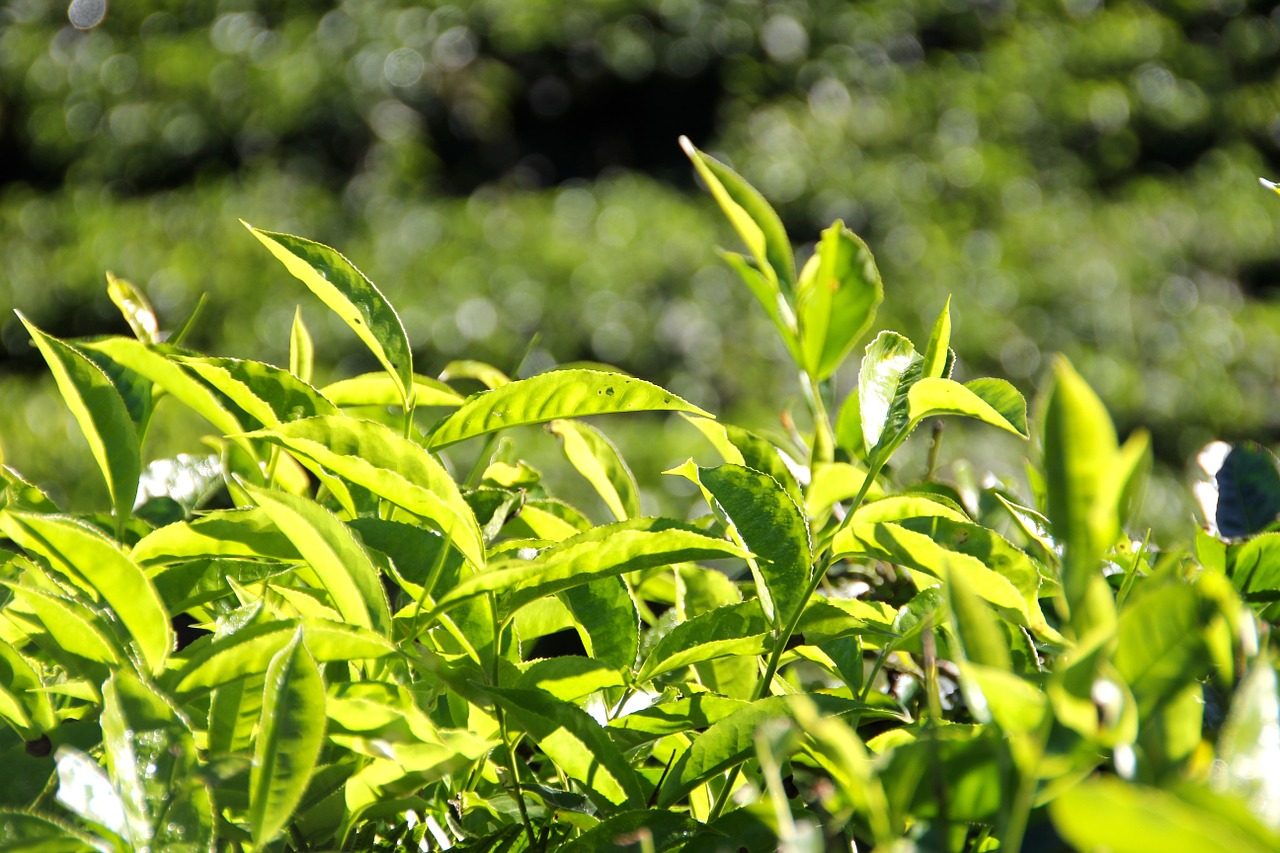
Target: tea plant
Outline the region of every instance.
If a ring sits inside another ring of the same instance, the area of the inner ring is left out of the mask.
[[[781,220],[737,174],[685,143],[687,154],[749,252],[724,255],[771,319],[797,371],[809,425],[775,437],[727,424],[660,387],[607,369],[562,368],[515,381],[490,364],[450,363],[435,379],[417,372],[402,322],[380,291],[338,252],[313,242],[248,226],[250,233],[351,328],[383,369],[320,388],[311,385],[312,337],[295,319],[289,367],[202,355],[181,346],[189,323],[165,337],[143,292],[109,276],[109,289],[136,336],[64,341],[26,323],[104,476],[111,511],[73,517],[12,470],[4,468],[0,715],[3,720],[0,844],[6,850],[701,850],[942,849],[1274,850],[1280,839],[1280,702],[1265,639],[1278,595],[1280,474],[1265,451],[1218,447],[1203,494],[1213,522],[1190,553],[1160,552],[1123,532],[1150,455],[1142,433],[1121,444],[1100,401],[1064,360],[1030,421],[1021,395],[1002,379],[954,380],[949,307],[944,305],[924,347],[888,330],[866,344],[855,393],[838,395],[833,376],[872,327],[884,289],[868,247],[837,221],[798,272]],[[666,473],[691,481],[711,512],[695,519],[645,517],[635,477],[594,416],[648,411],[682,417],[705,437],[721,464],[684,463]],[[895,454],[924,420],[965,416],[1032,441],[1028,496],[1000,483],[960,489],[895,467]],[[601,525],[555,495],[520,450],[532,424],[543,424],[613,518]],[[143,463],[142,443],[158,405],[186,406],[211,425],[207,454]],[[584,652],[544,655],[570,637]]]

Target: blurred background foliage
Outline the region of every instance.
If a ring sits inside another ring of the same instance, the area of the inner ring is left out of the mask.
[[[351,257],[400,308],[424,373],[465,355],[513,369],[538,332],[523,373],[574,360],[609,361],[746,424],[773,423],[795,394],[779,345],[711,246],[736,244],[675,143],[679,133],[730,162],[773,201],[798,242],[840,217],[871,244],[887,285],[880,321],[922,341],[948,293],[953,293],[959,373],[1006,375],[1030,394],[1055,351],[1067,353],[1110,405],[1122,430],[1149,426],[1159,458],[1177,473],[1210,437],[1280,439],[1275,396],[1280,358],[1280,205],[1254,182],[1280,172],[1280,22],[1270,3],[1223,0],[1139,2],[968,0],[721,0],[477,0],[473,2],[180,0],[142,2],[9,0],[0,13],[0,425],[7,462],[72,501],[94,500],[92,464],[11,307],[61,337],[127,330],[105,295],[105,269],[142,285],[169,326],[177,326],[204,292],[211,301],[191,343],[220,353],[286,363],[289,322],[298,303],[319,342],[322,380],[373,368],[368,357],[245,232],[236,219],[329,242]],[[1186,524],[1179,490],[1157,489],[1147,509],[1157,528]],[[662,442],[647,442],[655,466],[673,461]]]

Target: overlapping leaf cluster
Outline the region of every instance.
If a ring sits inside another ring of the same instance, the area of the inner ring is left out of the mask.
[[[691,160],[748,249],[725,257],[769,315],[800,375],[812,430],[775,437],[726,424],[664,389],[621,373],[569,367],[514,381],[489,364],[452,363],[436,379],[417,373],[401,320],[379,290],[338,252],[304,239],[249,227],[252,234],[353,330],[384,370],[318,388],[309,383],[314,348],[307,328],[294,320],[289,369],[185,350],[185,325],[165,338],[144,294],[117,278],[109,286],[136,337],[64,341],[26,324],[86,438],[111,494],[110,512],[72,517],[14,471],[4,469],[0,621],[1,843],[5,850],[822,849],[916,844],[919,849],[1018,850],[1033,836],[1076,847],[1270,850],[1280,841],[1277,683],[1264,638],[1279,587],[1269,527],[1280,510],[1280,478],[1270,457],[1243,447],[1221,456],[1206,501],[1216,526],[1197,540],[1196,555],[1157,551],[1123,532],[1150,455],[1143,434],[1121,444],[1100,401],[1064,360],[1034,419],[1008,382],[955,379],[948,305],[923,348],[887,331],[865,346],[856,393],[837,399],[831,377],[869,331],[884,289],[869,249],[838,221],[799,270],[779,217],[737,174],[685,143]],[[682,417],[706,436],[716,464],[683,463],[667,473],[690,480],[710,513],[690,519],[648,517],[624,456],[590,416],[649,411]],[[1026,498],[1001,483],[957,487],[895,467],[895,453],[924,420],[967,416],[1034,442]],[[612,518],[601,524],[553,495],[516,443],[542,423]],[[208,454],[143,463],[142,443],[156,408],[167,397],[209,422]]]

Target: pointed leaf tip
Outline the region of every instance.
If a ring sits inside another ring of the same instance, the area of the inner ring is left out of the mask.
[[[693,158],[696,154],[696,149],[687,135],[681,135],[678,139],[679,145],[688,157]]]

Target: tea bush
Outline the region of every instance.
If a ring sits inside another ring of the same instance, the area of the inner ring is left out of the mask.
[[[110,275],[108,291],[135,335],[60,340],[19,315],[88,443],[110,499],[109,511],[69,515],[13,469],[3,468],[0,720],[0,846],[7,850],[790,850],[1273,850],[1280,841],[1279,698],[1267,631],[1277,612],[1280,476],[1274,456],[1254,446],[1212,445],[1203,456],[1208,524],[1191,551],[1162,550],[1125,532],[1150,465],[1149,437],[1139,431],[1121,443],[1101,401],[1065,359],[1030,417],[1022,396],[1003,379],[954,380],[950,303],[943,303],[924,346],[886,330],[865,344],[854,393],[837,395],[832,376],[870,333],[885,290],[868,246],[837,220],[799,270],[784,226],[765,199],[729,168],[686,144],[687,154],[748,251],[724,254],[791,357],[808,411],[777,436],[728,424],[666,389],[604,366],[565,367],[514,380],[479,360],[448,363],[435,379],[421,372],[399,316],[381,292],[338,252],[310,240],[248,226],[248,231],[350,330],[380,368],[352,379],[312,385],[315,340],[299,313],[290,328],[288,366],[201,354],[185,346],[190,321],[166,334],[143,291]],[[689,518],[647,516],[635,478],[604,417],[645,412],[693,425],[717,457],[709,466],[690,460],[665,473],[691,483],[709,511]],[[1025,495],[998,481],[950,485],[936,478],[942,435],[932,429],[926,470],[900,464],[899,451],[920,424],[965,417],[1031,442]],[[605,522],[558,498],[524,452],[542,424],[609,516]],[[161,408],[182,406],[206,422],[205,452],[146,460],[140,447]]]

